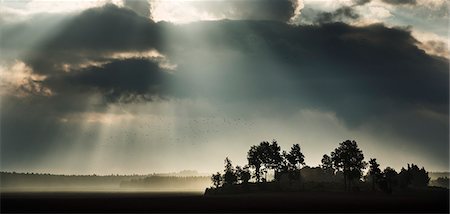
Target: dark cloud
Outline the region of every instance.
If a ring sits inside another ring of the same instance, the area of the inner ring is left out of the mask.
[[[360,16],[353,8],[353,6],[349,7],[350,6],[343,6],[331,12],[327,12],[316,10],[312,8],[304,8],[300,16],[300,22],[306,24],[312,24],[319,25],[324,23],[341,22],[346,22],[358,20]]]
[[[55,35],[47,38],[31,51],[25,54],[23,60],[32,67],[35,72],[42,74],[56,73],[61,71],[63,64],[75,64],[86,63],[86,61],[105,61],[105,55],[116,52],[135,51],[146,51],[152,49],[157,49],[161,40],[161,36],[156,28],[156,24],[148,18],[138,16],[133,11],[121,8],[111,4],[105,5],[107,6],[87,10],[69,20],[61,27],[55,30],[59,32]],[[40,28],[31,21],[31,28]]]
[[[160,49],[162,41],[158,27],[155,23],[147,18],[139,16],[134,12],[125,8],[120,8],[110,3],[102,7],[87,10],[78,15],[64,19],[57,24],[50,24],[56,33],[47,38],[43,38],[39,41],[35,41],[38,45],[33,45],[32,49],[21,54],[20,59],[30,66],[35,73],[45,75],[49,78],[42,82],[31,82],[37,87],[47,87],[56,93],[78,90],[85,88],[95,93],[101,92],[111,100],[125,100],[138,97],[148,99],[153,96],[158,96],[164,94],[162,87],[169,74],[158,66],[162,57],[143,58],[132,54],[136,53]],[[8,27],[4,32],[9,37],[4,40],[6,44],[2,47],[13,51],[24,48],[15,38],[26,40],[27,34],[43,26],[37,24],[43,24],[48,18],[42,20],[34,19]],[[125,58],[121,60],[113,57],[114,53],[130,53],[132,59],[126,60]],[[69,72],[63,67],[68,65]]]
[[[344,6],[332,12],[323,12],[318,14],[316,19],[315,22],[318,23],[325,23],[341,21],[350,20],[355,20],[360,18],[359,14],[351,7]]]
[[[297,0],[247,0],[243,1],[237,0],[233,0],[229,1],[207,1],[191,2],[191,5],[195,7],[200,13],[205,13],[226,17],[227,19],[240,20],[269,20],[280,21],[284,22],[289,21],[290,18],[294,16],[297,8],[299,6]]]
[[[289,115],[294,113],[299,109],[316,109],[327,112],[335,112],[337,117],[348,127],[353,128],[369,125],[374,133],[382,134],[388,133],[410,141],[412,145],[420,146],[424,141],[436,148],[448,148],[448,108],[448,63],[446,59],[428,55],[416,46],[417,42],[408,30],[399,28],[389,28],[381,24],[362,27],[356,27],[341,23],[333,23],[318,25],[295,27],[272,22],[224,22],[200,23],[173,29],[172,35],[180,35],[187,32],[189,28],[198,28],[201,24],[203,36],[203,46],[185,41],[184,36],[171,39],[180,42],[173,45],[188,45],[187,49],[196,53],[203,51],[223,49],[244,54],[236,58],[226,58],[216,62],[211,59],[224,55],[215,55],[209,52],[208,64],[213,64],[206,69],[204,79],[216,79],[221,81],[200,88],[195,81],[190,82],[188,78],[182,78],[186,85],[197,85],[190,93],[215,99],[220,103],[225,99],[228,103],[245,102],[246,105],[238,107],[239,111],[247,110],[249,115],[261,106],[269,107],[267,114],[282,112]],[[441,116],[424,115],[417,112],[422,108]],[[188,73],[189,65],[178,67],[180,75]],[[439,150],[434,152],[444,159],[448,157]],[[189,58],[186,54],[179,58]]]
[[[236,80],[237,75],[241,77],[242,85],[235,87],[237,97],[258,97],[282,95],[290,100],[299,100],[301,104],[308,103],[316,107],[335,111],[339,117],[353,125],[360,124],[369,117],[374,117],[378,114],[403,108],[426,107],[443,113],[447,113],[448,99],[448,61],[443,58],[430,56],[416,46],[417,42],[406,29],[389,28],[379,24],[363,27],[356,27],[341,23],[332,23],[313,26],[301,26],[295,27],[274,22],[223,22],[193,24],[174,28],[170,35],[182,35],[181,32],[189,32],[188,28],[196,28],[201,24],[203,31],[203,41],[205,50],[218,49],[225,47],[246,53],[244,58],[233,59],[231,66],[219,64],[216,69],[232,70],[220,77],[226,82],[227,78]],[[183,36],[172,38],[176,46],[184,45],[191,51],[199,49],[198,45],[186,41]],[[273,75],[283,75],[287,81],[272,82]],[[217,29],[227,33],[223,35],[217,35]],[[267,90],[266,82],[274,90]],[[278,63],[279,68],[273,67],[273,63]],[[253,80],[251,85],[246,81]]]
[[[248,21],[231,22],[222,20],[221,22],[206,22],[174,27],[169,32],[173,36],[174,46],[184,46],[189,52],[179,58],[188,61],[190,52],[209,54],[203,78],[220,81],[199,87],[197,82],[182,77],[186,86],[197,85],[190,91],[193,96],[205,96],[219,103],[233,103],[246,102],[231,111],[246,111],[249,115],[262,106],[269,107],[269,115],[275,112],[283,112],[288,115],[293,114],[299,109],[315,109],[326,112],[333,112],[348,128],[370,127],[373,132],[381,135],[387,133],[409,141],[412,146],[424,148],[423,142],[427,142],[428,148],[445,161],[449,154],[441,151],[448,149],[448,95],[449,63],[447,59],[428,55],[417,47],[418,42],[408,29],[390,28],[380,24],[361,27],[357,27],[342,23],[330,23],[297,27],[274,22]],[[202,45],[189,42],[189,28],[201,28],[202,30]],[[220,50],[241,53],[239,57],[216,55],[208,50]],[[189,75],[192,64],[179,64],[179,75]],[[218,61],[213,61],[218,57],[223,57]],[[384,145],[389,142],[379,142]],[[422,113],[429,110],[429,114]],[[440,148],[435,150],[429,147]]]
[[[381,0],[384,2],[389,4],[398,5],[408,4],[415,5],[417,3],[416,0]]]
[[[35,73],[45,75],[46,80],[31,80],[17,89],[17,92],[27,96],[2,95],[1,122],[2,126],[1,145],[2,153],[1,161],[3,166],[16,168],[34,162],[45,160],[44,154],[51,148],[65,149],[76,143],[82,133],[79,122],[63,122],[64,118],[74,115],[79,118],[83,113],[105,112],[111,102],[115,103],[145,101],[164,98],[170,94],[167,85],[172,76],[159,66],[161,62],[160,57],[149,57],[113,58],[110,54],[125,52],[138,52],[158,49],[161,40],[155,23],[149,19],[138,15],[131,10],[109,4],[103,7],[86,10],[80,14],[52,15],[40,14],[24,22],[10,23],[2,27],[1,48],[9,54],[8,58],[16,57],[27,64]],[[85,141],[92,141],[97,129],[92,129]],[[52,96],[46,96],[40,93],[44,87],[51,90]],[[65,64],[70,65],[69,72],[62,69]]]
[[[444,59],[430,56],[416,46],[417,42],[407,30],[376,25],[356,27],[341,23],[335,23],[296,27],[277,22],[261,21],[231,21],[203,22],[185,25],[174,25],[166,23],[157,24],[140,17],[129,11],[109,5],[104,7],[89,10],[81,14],[47,42],[39,47],[38,59],[25,60],[37,73],[45,73],[36,63],[52,66],[56,63],[69,61],[79,56],[108,61],[112,59],[103,59],[100,54],[117,51],[142,50],[154,48],[176,60],[177,56],[188,57],[194,51],[199,49],[210,50],[233,49],[247,54],[238,65],[244,68],[234,68],[235,72],[228,72],[227,75],[249,75],[248,78],[263,78],[256,70],[272,73],[264,69],[265,65],[257,67],[262,63],[266,53],[270,52],[272,58],[268,63],[276,62],[288,66],[283,73],[293,81],[292,93],[299,91],[303,98],[320,106],[329,106],[347,121],[358,121],[371,112],[383,112],[387,108],[380,101],[394,101],[400,105],[415,105],[431,107],[440,111],[447,105],[447,70],[448,62]],[[76,76],[63,77],[64,81],[73,81],[92,88],[98,83],[97,89],[106,93],[112,90],[142,94],[149,90],[155,83],[149,75],[158,74],[158,67],[153,63],[136,60],[132,62],[120,61],[109,63],[101,67],[92,67],[81,71],[75,72]],[[330,17],[358,17],[348,8],[343,8],[331,14]],[[355,99],[359,102],[370,105],[359,108],[358,114],[348,106],[346,99]],[[135,75],[131,82],[138,82],[135,86],[125,85],[127,81],[112,81],[117,77],[123,79],[129,74]],[[194,29],[202,29],[202,40],[185,36]],[[91,51],[100,55],[82,55]],[[248,87],[262,87],[257,84],[249,84]],[[338,93],[346,98],[336,100]],[[56,75],[50,77],[48,81],[60,76]],[[169,35],[162,40],[161,34]],[[132,66],[132,72],[125,66]],[[47,87],[56,88],[53,83]],[[190,75],[187,71],[182,75]],[[97,81],[104,78],[105,82]],[[147,68],[141,70],[139,66]],[[247,86],[245,81],[243,87]]]
[[[353,0],[354,4],[358,6],[364,5],[372,1],[370,0]]]
[[[132,50],[144,50],[157,45],[160,39],[154,22],[144,17],[137,16],[133,11],[124,9],[111,4],[98,8],[90,9],[85,11],[66,24],[65,28],[61,29],[59,33],[55,36],[50,38],[43,48],[44,51],[56,51],[60,50],[75,51],[81,52],[85,50],[94,50],[98,49],[103,51]]]
[[[245,10],[242,11],[242,17],[245,19],[268,20],[272,20],[287,21],[296,14],[293,14],[298,6],[297,1],[293,0],[281,0],[277,1],[269,0],[263,0],[253,1],[232,1],[234,11],[238,11],[242,8],[248,8],[247,11]]]
[[[150,18],[151,14],[151,10],[150,12],[151,6],[149,0],[124,0],[124,6],[127,8],[131,9],[137,13],[139,15],[148,18]]]
[[[62,93],[75,90],[102,94],[106,97],[108,101],[117,102],[127,102],[139,100],[146,101],[152,100],[156,97],[163,97],[167,95],[168,91],[167,85],[171,78],[169,73],[160,68],[157,62],[145,59],[129,59],[127,60],[117,60],[101,66],[94,66],[76,71],[64,72],[51,76],[42,82],[43,85],[50,88],[56,93]]]
[[[104,7],[88,10],[69,20],[51,36],[20,58],[37,73],[47,75],[47,79],[38,83],[54,91],[54,95],[49,97],[32,95],[22,98],[10,96],[1,110],[2,136],[2,150],[20,156],[26,155],[38,147],[43,150],[56,139],[67,139],[68,128],[64,128],[59,121],[62,116],[75,112],[104,111],[108,103],[150,100],[154,97],[171,97],[181,95],[189,97],[202,97],[222,105],[245,102],[250,112],[262,106],[288,114],[303,108],[331,111],[349,127],[358,127],[368,123],[376,124],[377,132],[384,129],[398,130],[397,134],[414,142],[426,142],[438,150],[448,147],[448,127],[449,63],[447,59],[429,55],[417,47],[418,42],[412,37],[408,29],[390,28],[380,24],[358,27],[333,21],[359,18],[350,8],[342,8],[329,14],[320,16],[316,25],[293,26],[277,21],[227,21],[201,22],[183,25],[176,25],[164,22],[156,23],[129,10],[109,5]],[[114,52],[135,51],[155,49],[179,66],[172,75],[162,69],[157,59],[137,58],[119,60],[108,56]],[[101,65],[89,65],[72,69],[67,73],[59,66],[65,63],[73,65],[89,61],[101,62]],[[87,101],[90,96],[99,95],[104,98],[94,104]],[[6,34],[12,37],[31,30],[7,31]],[[16,43],[8,41],[9,49]]]
[[[94,144],[90,143],[96,139],[100,125],[90,125],[89,130],[82,130],[84,114],[97,113],[105,113],[112,102],[114,103],[145,102],[157,99],[163,99],[171,93],[167,86],[171,80],[171,75],[159,67],[157,62],[146,59],[130,59],[113,61],[102,66],[93,66],[78,70],[49,75],[47,79],[34,83],[52,89],[52,96],[44,96],[31,93],[24,97],[18,97],[13,94],[2,97],[2,104],[0,121],[2,125],[1,146],[2,154],[1,158],[2,166],[10,167],[17,170],[24,166],[28,166],[32,163],[46,160],[45,154],[51,149],[55,151],[65,152],[80,140],[88,143],[83,144],[87,152],[92,151]],[[79,121],[64,121],[73,117],[80,118]]]
[[[285,66],[283,73],[292,83],[289,89],[275,93],[287,93],[289,98],[298,97],[303,101],[337,112],[340,117],[352,124],[359,124],[368,116],[394,109],[400,106],[425,106],[441,112],[446,112],[447,100],[448,77],[447,60],[430,56],[416,46],[417,42],[407,30],[376,25],[356,27],[341,23],[335,23],[296,27],[276,22],[260,21],[234,21],[202,22],[180,26],[166,23],[156,24],[129,11],[109,5],[104,7],[86,11],[67,24],[71,27],[64,28],[61,32],[39,48],[39,59],[25,60],[37,73],[46,73],[35,64],[40,63],[44,66],[52,66],[59,61],[63,62],[81,56],[98,60],[102,56],[82,55],[91,51],[97,53],[130,50],[145,50],[153,47],[174,60],[179,56],[189,58],[190,53],[199,49],[208,50],[232,49],[249,54],[235,63],[236,67],[227,66],[236,71],[223,74],[224,79],[243,75],[241,87],[249,88],[242,93],[245,96],[260,92],[258,82],[266,82],[260,73],[275,74],[264,62],[270,63],[277,62]],[[97,88],[104,93],[119,92],[135,92],[139,94],[150,92],[153,85],[160,85],[151,78],[145,79],[147,75],[160,73],[147,73],[149,67],[139,60],[130,64],[138,73],[114,67],[126,66],[124,61],[111,63],[99,68],[95,67],[86,69],[77,73],[77,77],[65,76],[61,82],[74,81],[88,87],[93,87],[98,84]],[[127,74],[139,74],[130,82],[138,81],[134,88],[127,88],[126,81],[112,81],[116,76],[123,79]],[[347,7],[332,13],[332,17],[356,17]],[[187,36],[192,30],[202,28],[202,40]],[[255,84],[247,84],[246,79],[258,78]],[[177,79],[185,79],[181,75],[190,75],[188,71],[177,75]],[[108,77],[104,74],[114,74],[104,82],[96,80]],[[350,104],[347,100],[354,100],[364,106]],[[54,82],[46,84],[52,89],[56,87]],[[270,51],[271,60],[265,60],[266,54]],[[180,81],[180,85],[189,86],[189,82]],[[138,70],[135,66],[143,66],[147,69]],[[60,76],[56,75],[49,78],[48,82]],[[169,35],[163,39],[159,38],[161,34]],[[152,63],[151,71],[157,69]],[[181,63],[180,69],[188,65]],[[67,54],[53,55],[54,52]],[[130,26],[134,26],[135,31],[131,30]],[[95,27],[101,23],[103,27]],[[286,89],[288,84],[280,88]],[[263,93],[256,97],[264,97]]]

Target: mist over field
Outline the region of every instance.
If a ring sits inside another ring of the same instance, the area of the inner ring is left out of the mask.
[[[50,192],[54,191],[73,192],[138,192],[204,192],[205,188],[209,187],[211,183],[210,176],[201,175],[195,171],[185,171],[178,173],[173,173],[141,175],[58,175],[46,174],[24,173],[12,173],[0,172],[0,191],[5,192],[25,192],[29,191],[34,192]]]

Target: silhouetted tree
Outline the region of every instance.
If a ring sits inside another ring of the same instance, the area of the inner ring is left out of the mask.
[[[337,148],[331,153],[331,157],[333,161],[335,168],[339,170],[339,169],[343,170],[344,176],[344,183],[346,191],[350,189],[351,183],[354,179],[358,179],[361,177],[362,169],[364,169],[366,165],[364,161],[364,156],[362,152],[358,147],[356,141],[347,140],[341,143],[340,143],[338,148]]]
[[[287,172],[292,169],[292,166],[288,160],[289,153],[288,153],[285,151],[283,151],[281,157],[282,157],[282,161],[279,167],[281,173],[282,172]]]
[[[248,152],[247,157],[248,161],[248,165],[254,168],[255,168],[255,174],[256,180],[259,184],[260,180],[261,170],[262,163],[263,165],[262,159],[262,155],[260,147],[256,145],[252,146]]]
[[[304,156],[301,151],[299,144],[294,144],[291,148],[290,152],[286,154],[286,158],[294,170],[296,169],[300,169],[302,164],[303,166],[304,164]]]
[[[235,168],[235,173],[237,178],[237,182],[240,183],[241,183],[241,172],[243,171],[242,166],[241,168],[238,164]]]
[[[372,180],[372,191],[375,191],[375,186],[379,179],[381,175],[381,171],[379,167],[380,166],[377,162],[375,158],[373,158],[369,160],[369,165],[370,163],[369,170],[369,175],[371,176]]]
[[[286,169],[289,174],[289,180],[298,180],[301,178],[300,171],[302,165],[304,165],[304,156],[301,151],[300,145],[298,144],[294,144],[289,152],[290,153],[283,151],[283,156],[286,163],[282,164],[285,171]]]
[[[240,166],[236,166],[236,173],[238,181],[244,184],[248,184],[249,181],[251,177],[251,173],[250,172],[249,167],[250,166],[246,165],[242,168]]]
[[[409,186],[411,182],[411,176],[407,169],[406,170],[403,166],[398,175],[398,179],[399,185],[401,188],[405,188]],[[409,164],[408,167],[409,169]]]
[[[259,146],[260,147],[262,162],[265,168],[264,170],[265,178],[263,179],[267,180],[267,174],[269,169],[274,169],[276,170],[281,166],[282,162],[282,157],[280,153],[281,148],[280,147],[277,143],[277,141],[273,140],[271,144],[266,141],[261,142]]]
[[[397,172],[392,168],[388,167],[386,168],[385,168],[378,180],[377,183],[380,189],[384,192],[391,194],[394,186],[397,185],[397,177],[398,179]]]
[[[264,172],[265,176],[264,180],[268,179],[267,178],[267,173],[269,169],[278,169],[282,164],[282,157],[280,153],[280,147],[274,139],[271,143],[264,141],[259,144],[259,145],[251,147],[248,153],[247,160],[248,158],[249,166],[255,167],[255,177],[259,183],[261,172]],[[265,167],[261,170],[262,165]]]
[[[407,164],[407,169],[403,168],[401,170],[399,174],[398,173],[398,178],[400,187],[405,188],[410,186],[417,187],[423,187],[427,186],[430,180],[428,173],[423,166],[420,170],[417,165],[413,164]]]
[[[394,168],[388,167],[384,169],[383,173],[383,177],[386,181],[387,187],[387,191],[389,194],[392,193],[393,185],[394,187],[397,183],[397,173]]]
[[[217,188],[221,186],[223,181],[222,176],[219,171],[218,173],[217,171],[217,173],[212,175],[211,179],[213,183],[213,185]]]
[[[246,184],[248,183],[251,178],[251,174],[249,168],[249,166],[247,165],[245,165],[240,175],[240,177],[243,183]]]
[[[322,159],[321,161],[322,165],[321,166],[324,171],[329,171],[333,170],[334,173],[333,164],[331,157],[326,154],[324,154]]]
[[[232,164],[231,160],[227,157],[224,162],[225,162],[225,166],[223,178],[224,182],[224,185],[231,185],[236,183],[237,181],[237,176],[233,167]]]
[[[430,179],[427,172],[424,167],[420,168],[416,165],[415,164],[411,164],[411,166],[408,170],[411,176],[411,185],[415,187],[426,187],[428,184],[430,180]]]

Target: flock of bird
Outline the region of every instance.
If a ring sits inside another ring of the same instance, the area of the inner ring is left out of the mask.
[[[159,142],[172,144],[187,143],[194,145],[204,143],[209,143],[210,140],[216,136],[230,132],[237,131],[250,131],[255,129],[255,123],[239,118],[223,118],[215,117],[188,119],[170,119],[159,116],[155,116],[148,119],[140,118],[130,125],[126,124],[115,124],[116,127],[109,130],[108,137],[104,138],[100,145],[105,146],[111,146],[115,144],[125,144],[138,142],[149,143]]]

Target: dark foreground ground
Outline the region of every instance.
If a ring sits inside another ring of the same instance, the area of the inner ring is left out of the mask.
[[[449,190],[440,191],[408,192],[386,195],[382,193],[339,193],[317,192],[254,194],[250,195],[204,196],[200,193],[191,193],[119,192],[67,192],[1,193],[1,212],[52,212],[56,213],[69,212],[339,212],[343,213],[354,212],[428,213],[432,212],[449,213]]]

